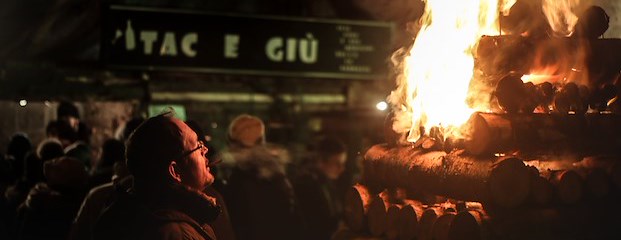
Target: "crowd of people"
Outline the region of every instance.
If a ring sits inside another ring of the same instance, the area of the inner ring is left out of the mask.
[[[238,116],[230,122],[226,138],[227,146],[216,150],[208,140],[197,122],[180,120],[170,113],[164,113],[147,119],[137,118],[128,121],[118,136],[107,140],[100,147],[101,154],[94,160],[88,125],[81,121],[78,109],[72,103],[62,102],[57,109],[57,120],[51,121],[46,128],[47,139],[34,145],[25,134],[14,134],[5,153],[0,155],[0,239],[265,239],[330,239],[341,225],[343,183],[339,181],[345,169],[347,148],[342,141],[333,137],[323,137],[310,143],[308,153],[301,159],[291,159],[286,148],[266,142],[266,126],[260,118],[245,114]],[[293,161],[296,168],[295,175],[287,172]]]

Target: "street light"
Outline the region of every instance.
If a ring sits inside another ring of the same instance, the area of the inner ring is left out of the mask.
[[[388,104],[384,101],[381,101],[376,104],[376,108],[381,111],[383,111],[387,109],[388,108]]]

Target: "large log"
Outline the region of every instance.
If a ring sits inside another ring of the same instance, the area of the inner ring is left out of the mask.
[[[344,220],[347,225],[351,230],[355,232],[359,232],[363,230],[366,225],[366,218],[371,200],[371,195],[366,187],[360,184],[356,184],[346,191],[344,199]]]
[[[610,152],[617,152],[621,142],[621,116],[614,114],[596,114],[576,115],[558,114],[510,114],[474,113],[467,123],[465,148],[470,154],[481,155],[519,151],[525,153],[534,153],[573,152],[584,154]]]
[[[529,193],[529,171],[521,160],[513,157],[501,158],[478,158],[456,152],[446,153],[442,151],[425,152],[421,150],[406,147],[394,148],[389,148],[385,145],[376,145],[368,150],[363,161],[363,182],[367,184],[373,184],[385,187],[401,187],[414,192],[426,192],[466,201],[488,202],[504,207],[514,207],[524,203]]]

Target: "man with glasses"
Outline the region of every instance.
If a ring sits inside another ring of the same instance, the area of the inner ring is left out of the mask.
[[[134,186],[109,207],[100,217],[93,234],[94,239],[216,239],[212,229],[208,224],[216,218],[221,211],[214,198],[205,195],[202,190],[213,182],[214,178],[209,171],[209,161],[205,156],[208,150],[199,139],[196,133],[182,121],[167,114],[162,114],[149,119],[140,125],[129,138],[126,144],[126,160],[128,169],[134,177]]]

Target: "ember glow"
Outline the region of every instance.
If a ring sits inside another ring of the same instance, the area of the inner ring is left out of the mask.
[[[547,67],[545,68],[537,69],[530,72],[532,73],[524,75],[521,78],[522,81],[526,83],[527,82],[531,82],[534,84],[539,84],[544,82],[557,83],[561,83],[563,80],[563,76],[557,75],[558,69],[554,67]]]
[[[500,12],[508,7],[502,2],[495,0],[477,0],[457,1],[427,0],[424,14],[421,18],[421,28],[404,62],[402,79],[398,80],[398,89],[394,91],[389,98],[393,106],[399,106],[402,112],[398,114],[393,128],[398,132],[405,132],[403,127],[409,125],[409,132],[408,141],[416,141],[423,133],[421,127],[427,132],[434,126],[444,126],[445,136],[451,134],[450,130],[463,125],[474,110],[485,110],[475,106],[468,106],[466,102],[470,82],[473,78],[474,66],[473,52],[479,39],[484,35],[498,35],[499,31],[497,18]],[[407,116],[410,124],[401,121],[408,121],[402,116]]]

